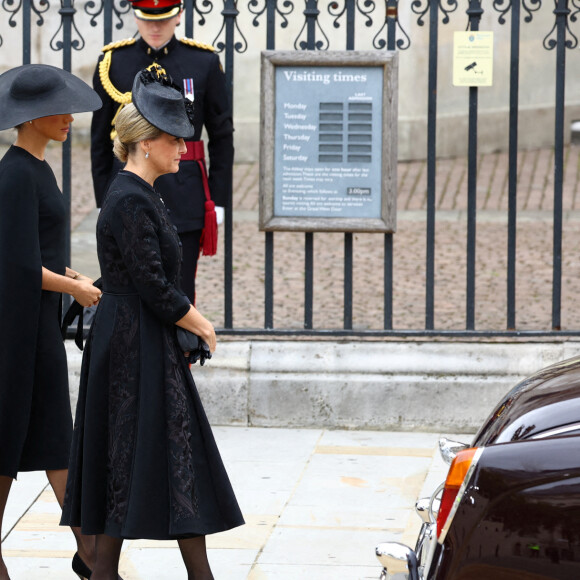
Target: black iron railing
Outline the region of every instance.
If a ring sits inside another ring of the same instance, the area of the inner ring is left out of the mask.
[[[224,332],[232,334],[367,336],[509,336],[578,335],[580,330],[561,330],[562,288],[562,241],[566,51],[578,47],[578,37],[572,32],[580,11],[580,0],[538,0],[496,0],[484,6],[480,0],[336,0],[183,0],[185,36],[191,36],[210,23],[218,33],[213,43],[222,56],[230,96],[235,107],[234,69],[237,55],[248,50],[249,39],[263,44],[264,49],[307,50],[356,49],[357,35],[364,31],[376,50],[408,50],[414,35],[428,35],[427,151],[425,267],[425,321],[423,330],[393,329],[394,234],[384,234],[384,263],[379,265],[384,271],[384,320],[382,330],[353,330],[353,233],[344,233],[344,276],[342,330],[316,329],[313,324],[314,294],[314,233],[304,233],[304,328],[299,330],[274,328],[274,232],[265,233],[264,328],[235,328],[233,322],[233,216],[231,199],[225,212],[224,311]],[[505,327],[482,331],[475,328],[476,281],[478,88],[469,88],[468,123],[468,150],[465,330],[438,330],[435,326],[435,236],[436,230],[437,100],[439,31],[454,17],[456,23],[463,19],[462,29],[478,30],[483,16],[491,12],[502,26],[510,23],[508,224],[507,251],[507,309]],[[554,189],[552,293],[552,327],[518,332],[516,314],[516,247],[520,38],[522,28],[537,16],[545,21],[547,32],[541,50],[555,51]],[[98,41],[111,42],[115,30],[127,30],[126,36],[135,33],[129,3],[125,0],[91,0],[81,5],[77,0],[4,0],[0,5],[0,54],[15,50],[2,39],[10,27],[22,29],[22,58],[12,65],[31,62],[33,27],[47,26],[47,14],[59,13],[59,25],[51,37],[49,48],[62,54],[62,67],[72,70],[74,52],[89,49],[96,55],[99,47],[86,45],[86,23],[102,32]],[[63,189],[70,206],[71,149],[68,141],[63,148]],[[290,24],[298,31],[290,46],[279,46],[275,32],[289,29]],[[344,32],[340,46],[333,46],[325,25]],[[415,21],[403,27],[398,14],[403,6]],[[241,18],[256,30],[265,27],[264,37],[242,27]]]

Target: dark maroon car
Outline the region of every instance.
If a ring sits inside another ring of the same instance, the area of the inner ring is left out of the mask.
[[[385,542],[377,546],[376,553],[383,567],[381,578],[387,580],[580,580],[580,356],[548,367],[521,382],[508,393],[484,423],[469,446],[443,439],[439,443],[443,457],[451,463],[446,481],[431,497],[417,501],[416,508],[423,524],[414,550],[397,542]]]

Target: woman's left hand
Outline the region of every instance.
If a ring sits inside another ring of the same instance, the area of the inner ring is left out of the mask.
[[[176,324],[181,327],[195,334],[205,341],[209,347],[211,353],[215,352],[217,345],[217,341],[214,327],[195,307],[191,306],[187,314],[179,320]]]
[[[198,336],[208,344],[211,353],[215,352],[217,345],[217,340],[214,327],[208,320],[202,317],[206,324],[203,329],[203,330],[199,332]]]
[[[87,276],[83,275],[78,275],[75,279],[80,281],[84,281],[90,283],[90,284],[94,284],[94,280]]]
[[[93,285],[92,282],[86,281],[83,279],[77,279],[75,286],[71,294],[78,303],[85,307],[89,307],[98,304],[102,294],[101,290]]]

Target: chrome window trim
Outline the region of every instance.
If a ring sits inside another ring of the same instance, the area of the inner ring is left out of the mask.
[[[580,430],[580,423],[576,423],[560,427],[555,428],[542,432],[531,437],[532,440],[537,439],[542,439],[546,438],[560,435],[565,434],[572,431]]]

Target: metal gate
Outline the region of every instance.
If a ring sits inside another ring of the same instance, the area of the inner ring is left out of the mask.
[[[435,255],[436,211],[437,125],[438,37],[440,30],[449,24],[452,15],[464,30],[478,31],[484,11],[481,0],[416,0],[409,3],[414,22],[401,24],[399,13],[405,3],[398,0],[204,0],[184,0],[185,36],[192,36],[209,22],[218,23],[219,32],[212,43],[221,54],[234,107],[236,103],[233,79],[237,56],[245,52],[256,30],[265,30],[264,49],[326,50],[337,49],[354,50],[357,45],[356,31],[369,30],[374,49],[406,51],[410,46],[414,35],[429,35],[427,112],[425,274],[417,283],[424,285],[424,323],[421,328],[393,327],[393,289],[397,276],[394,266],[394,234],[381,235],[385,258],[380,266],[384,275],[382,324],[380,329],[358,329],[353,327],[353,233],[344,234],[343,314],[341,328],[316,328],[313,322],[314,270],[314,233],[304,233],[304,270],[303,329],[274,328],[274,232],[264,233],[264,322],[261,328],[235,327],[233,307],[233,228],[231,199],[225,213],[223,333],[262,335],[365,336],[373,337],[396,336],[503,336],[567,336],[580,334],[580,327],[562,329],[562,265],[563,189],[565,138],[565,87],[567,50],[578,49],[578,36],[573,32],[580,10],[579,0],[495,0],[484,9],[494,14],[500,24],[510,28],[509,141],[507,264],[505,270],[507,297],[504,323],[500,326],[483,330],[476,328],[475,314],[477,302],[475,282],[477,214],[478,126],[478,87],[469,88],[468,115],[466,265],[464,314],[466,327],[459,329],[441,329],[435,325],[436,263]],[[553,164],[553,232],[551,325],[542,328],[518,330],[516,315],[516,253],[518,180],[518,140],[520,31],[535,18],[541,18],[546,30],[542,50],[553,52],[555,74]],[[96,58],[98,47],[88,45],[84,39],[89,25],[101,31],[104,45],[113,39],[113,32],[124,28],[131,17],[129,4],[124,0],[91,0],[81,5],[72,0],[5,0],[0,6],[0,54],[12,49],[3,38],[9,28],[22,30],[22,58],[12,66],[31,62],[31,48],[35,30],[48,26],[47,15],[58,13],[58,26],[50,33],[49,50],[62,53],[62,68],[71,70],[74,53],[90,49]],[[71,186],[71,143],[63,144],[63,191],[70,204]],[[292,22],[300,31],[291,46],[278,46],[275,34],[288,28]],[[329,25],[343,33],[339,46],[333,46],[324,27]],[[249,16],[252,29],[246,28]]]

